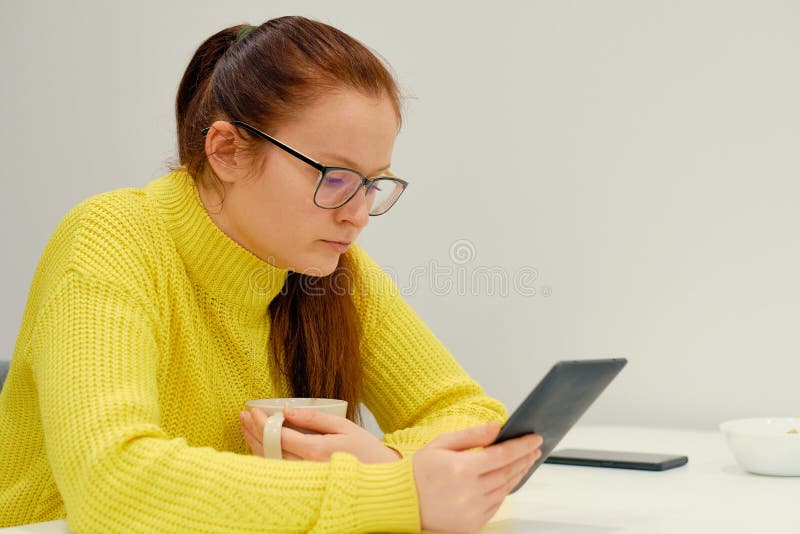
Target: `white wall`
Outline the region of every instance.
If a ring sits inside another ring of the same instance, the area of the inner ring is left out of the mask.
[[[0,2],[0,148],[3,200],[0,215],[0,354],[11,355],[33,270],[48,237],[68,208],[87,196],[122,186],[140,186],[163,173],[175,150],[173,100],[178,81],[194,48],[216,29],[244,21],[254,23],[285,14],[303,14],[334,24],[367,43],[391,62],[409,98],[405,125],[395,152],[394,169],[413,183],[391,215],[373,221],[362,242],[396,276],[412,304],[463,364],[489,391],[513,408],[554,361],[565,358],[624,355],[631,363],[587,415],[585,422],[711,427],[721,420],[754,415],[797,415],[800,411],[800,249],[798,242],[800,184],[800,3],[773,1],[554,1],[494,3],[474,7],[466,2],[295,2],[62,2]],[[523,289],[537,293],[528,297],[512,285],[504,297],[498,286],[463,287],[486,267],[498,277],[527,276]],[[412,272],[427,276],[411,289]]]

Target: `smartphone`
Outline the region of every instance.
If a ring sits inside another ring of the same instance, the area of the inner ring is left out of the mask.
[[[530,433],[537,433],[544,439],[540,449],[542,454],[511,493],[517,491],[543,462],[562,438],[617,375],[628,361],[623,358],[576,360],[557,362],[511,415],[502,428],[494,444]]]
[[[587,449],[564,449],[553,452],[544,463],[586,466],[658,471],[663,471],[685,465],[688,461],[688,457],[683,455],[650,453]]]

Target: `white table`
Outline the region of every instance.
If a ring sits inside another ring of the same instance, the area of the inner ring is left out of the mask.
[[[684,454],[689,457],[689,465],[663,472],[653,472],[543,464],[520,491],[508,497],[496,515],[482,531],[486,534],[595,534],[626,533],[649,534],[721,534],[800,533],[800,477],[769,477],[750,474],[739,468],[720,433],[637,427],[601,427],[579,426],[570,431],[558,448],[574,447]],[[63,534],[68,532],[65,520],[1,529],[2,534]]]
[[[688,533],[721,534],[800,533],[800,477],[772,477],[750,474],[738,467],[722,433],[638,427],[597,427],[577,426],[571,430],[557,448],[575,447],[646,452],[685,454],[689,457],[688,465],[661,472],[543,464],[520,491],[508,497],[496,515],[482,532],[488,534],[532,533],[543,534],[602,534],[609,533],[684,534]]]

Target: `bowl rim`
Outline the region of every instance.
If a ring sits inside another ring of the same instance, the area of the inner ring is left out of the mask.
[[[752,417],[726,421],[719,424],[719,430],[727,434],[733,433],[742,435],[759,436],[770,436],[774,437],[783,436],[793,436],[800,437],[800,433],[794,434],[789,434],[788,432],[780,433],[768,432],[770,431],[745,430],[740,428],[736,429],[732,428],[736,424],[755,422],[779,423],[784,422],[792,422],[797,425],[799,431],[800,429],[800,417]]]

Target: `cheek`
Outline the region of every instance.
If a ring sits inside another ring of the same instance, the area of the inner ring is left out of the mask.
[[[295,171],[272,175],[272,179],[266,178],[262,180],[258,195],[263,201],[263,211],[261,219],[265,232],[273,238],[278,243],[285,244],[294,244],[294,247],[302,247],[304,243],[310,239],[316,239],[321,225],[327,213],[313,204],[314,183],[313,178]]]

